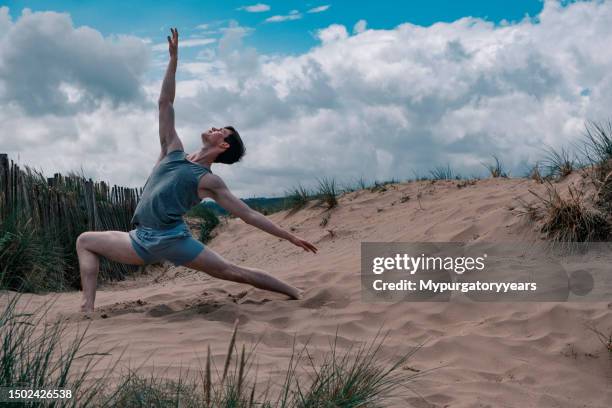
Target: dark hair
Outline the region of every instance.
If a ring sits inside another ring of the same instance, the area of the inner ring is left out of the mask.
[[[227,126],[224,128],[231,131],[232,133],[224,139],[229,145],[229,147],[225,151],[218,155],[214,162],[218,163],[231,164],[238,162],[245,155],[246,151],[245,147],[239,134],[232,126]]]

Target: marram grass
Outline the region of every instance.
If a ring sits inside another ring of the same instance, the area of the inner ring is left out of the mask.
[[[158,373],[141,374],[131,369],[117,379],[121,355],[109,357],[115,361],[100,373],[101,358],[111,353],[84,353],[83,348],[90,343],[84,329],[67,341],[67,326],[61,322],[47,323],[44,306],[33,313],[19,313],[18,308],[20,295],[3,294],[4,307],[0,314],[0,386],[6,387],[70,389],[75,398],[42,402],[32,401],[15,406],[26,407],[131,407],[238,408],[262,407],[267,408],[384,407],[389,398],[397,397],[414,378],[425,373],[403,369],[407,361],[419,348],[417,347],[392,359],[382,357],[385,336],[378,336],[372,341],[341,351],[337,347],[338,336],[333,337],[328,351],[316,353],[321,357],[315,358],[306,344],[298,350],[294,342],[283,378],[272,388],[272,379],[258,381],[254,349],[247,350],[244,345],[237,347],[238,323],[235,323],[222,369],[218,370],[212,362],[209,346],[205,361],[195,370],[181,370],[177,379],[162,378]]]

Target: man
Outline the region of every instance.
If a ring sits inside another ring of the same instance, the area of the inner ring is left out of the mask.
[[[174,127],[175,76],[178,58],[178,32],[175,27],[168,38],[170,58],[159,98],[159,129],[161,152],[158,161],[145,185],[143,193],[132,220],[136,228],[128,233],[119,231],[85,232],[79,236],[76,243],[83,293],[81,311],[90,312],[94,310],[97,276],[99,268],[99,255],[120,263],[140,265],[165,260],[204,272],[216,278],[250,284],[258,288],[285,294],[294,299],[300,298],[300,290],[260,270],[238,266],[230,263],[195,239],[182,219],[182,215],[205,198],[212,198],[223,207],[246,222],[271,234],[289,241],[307,251],[316,253],[317,249],[314,245],[284,230],[234,196],[220,177],[211,172],[212,163],[232,164],[240,160],[246,151],[238,132],[232,127],[212,128],[201,135],[203,146],[197,151],[187,155]]]

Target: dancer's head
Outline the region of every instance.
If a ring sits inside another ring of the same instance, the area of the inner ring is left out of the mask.
[[[241,160],[246,151],[244,145],[238,132],[231,126],[227,126],[223,128],[217,128],[213,127],[201,135],[202,141],[205,147],[218,151],[218,155],[213,162],[217,163],[232,164]]]

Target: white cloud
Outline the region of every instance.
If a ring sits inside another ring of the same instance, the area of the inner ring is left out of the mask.
[[[318,37],[323,43],[327,43],[335,41],[343,40],[348,38],[348,33],[345,26],[337,24],[333,24],[326,28],[318,31]]]
[[[9,14],[9,8],[5,6],[1,6],[0,9],[0,35],[4,35],[4,33],[9,30],[12,24],[11,19],[11,18]]]
[[[310,13],[318,13],[323,12],[327,10],[332,6],[330,5],[324,5],[316,7],[315,7],[308,10],[307,12]]]
[[[191,38],[187,39],[179,40],[179,48],[188,48],[209,45],[216,42],[217,40],[213,38]],[[168,51],[168,42],[164,43],[159,43],[152,46],[153,51]]]
[[[481,162],[496,153],[513,174],[520,174],[521,164],[541,159],[543,145],[564,146],[580,138],[584,119],[607,120],[612,104],[612,50],[608,45],[612,30],[612,2],[577,2],[563,6],[548,0],[538,17],[500,26],[473,17],[424,27],[406,23],[387,30],[370,29],[350,36],[346,27],[333,24],[318,33],[321,43],[307,52],[294,56],[261,55],[241,43],[249,29],[235,25],[226,30],[214,49],[200,61],[181,61],[176,103],[177,130],[188,150],[198,148],[200,132],[207,127],[233,124],[239,130],[247,146],[247,155],[241,164],[214,168],[239,196],[278,194],[298,182],[308,183],[324,175],[347,181],[363,176],[368,179],[407,178],[415,170],[424,175],[435,166],[448,164],[465,175],[484,172]],[[100,102],[69,116],[48,109],[25,111],[23,105],[29,99],[16,91],[30,92],[38,88],[15,88],[7,79],[5,66],[13,60],[5,57],[7,33],[0,36],[0,145],[6,153],[52,172],[78,169],[81,164],[89,171],[117,184],[142,185],[159,149],[154,105],[162,78],[152,83],[130,79],[131,87],[142,88],[147,104],[114,104],[112,97],[100,95]],[[79,98],[92,93],[86,80],[76,81],[64,71],[41,74],[40,70],[26,70],[20,81],[38,83],[40,77],[57,78],[57,93],[63,105],[80,105]],[[134,63],[130,53],[104,53],[118,56],[107,69],[112,71]],[[22,51],[29,54],[41,47],[56,50],[52,37],[45,36]],[[53,16],[39,16],[37,27],[49,25]],[[10,22],[9,33],[19,24]],[[13,93],[7,98],[6,87]]]
[[[367,21],[362,19],[355,24],[353,28],[353,32],[354,34],[358,34],[363,32],[366,30],[367,26]]]
[[[303,17],[301,13],[300,14],[298,10],[292,10],[286,15],[275,15],[270,17],[265,20],[265,22],[281,22],[295,20],[301,19]]]
[[[270,10],[270,6],[266,4],[261,3],[257,3],[257,4],[246,6],[239,7],[238,10],[242,10],[253,13],[265,12]]]
[[[127,103],[143,103],[143,96],[141,80],[148,67],[150,57],[146,43],[140,38],[129,36],[118,36],[104,37],[97,31],[86,26],[74,28],[69,15],[50,12],[34,13],[25,8],[16,22],[10,20],[7,7],[2,7],[0,12],[0,106],[14,103],[30,114],[73,114],[78,111],[94,109],[104,99],[116,104]],[[70,93],[66,92],[65,84],[70,84],[73,89],[79,89],[79,104],[72,103]]]

